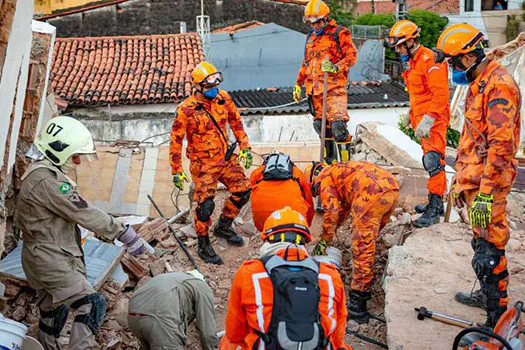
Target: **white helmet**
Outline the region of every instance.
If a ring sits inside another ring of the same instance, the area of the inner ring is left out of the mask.
[[[34,143],[38,149],[49,161],[58,166],[62,165],[74,154],[94,155],[96,152],[92,136],[88,129],[79,121],[70,117],[61,116],[50,119],[44,127]]]

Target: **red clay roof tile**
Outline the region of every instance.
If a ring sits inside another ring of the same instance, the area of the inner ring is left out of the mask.
[[[182,99],[191,95],[190,74],[195,65],[204,60],[201,38],[195,33],[178,34],[135,36],[68,38],[56,38],[51,74],[51,83],[57,96],[73,105],[81,106],[115,104],[166,103]]]

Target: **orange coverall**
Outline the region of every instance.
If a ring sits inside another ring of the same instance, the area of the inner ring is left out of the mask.
[[[254,349],[254,345],[258,340],[258,336],[253,329],[266,332],[270,324],[273,305],[273,286],[262,262],[258,260],[248,260],[243,263],[235,274],[229,294],[228,305],[225,323],[225,336],[219,346],[220,350],[233,350],[239,346],[243,349]],[[347,317],[346,298],[343,283],[339,273],[333,264],[320,263],[319,276],[320,300],[319,304],[320,322],[324,331],[325,337],[329,337],[329,341],[333,349],[353,349],[344,343],[346,328]],[[296,260],[298,255],[301,260],[307,256],[303,250],[291,246],[288,250],[288,260]],[[279,256],[284,257],[285,249],[276,252]]]
[[[339,50],[337,43],[334,39],[334,35],[338,27],[334,19],[330,19],[322,32],[318,37],[314,30],[305,45],[305,56],[297,78],[296,84],[300,86],[305,85],[306,94],[312,97],[312,101],[315,111],[315,119],[322,119],[322,104],[324,73],[321,69],[321,64],[327,56],[330,61],[339,67],[338,73],[328,73],[327,113],[326,118],[329,123],[336,120],[340,120],[349,121],[347,110],[347,89],[349,68],[354,65],[357,59],[356,50],[351,38],[351,32],[346,28],[342,28],[339,33]]]
[[[391,173],[372,163],[356,161],[350,161],[332,165],[324,168],[318,176],[316,183],[320,183],[319,192],[324,212],[323,232],[321,238],[331,242],[338,228],[350,214],[352,218],[352,249],[353,263],[351,290],[366,292],[370,290],[374,273],[374,266],[377,237],[380,231],[388,221],[397,204],[399,196],[399,184]]]
[[[252,189],[251,196],[251,204],[254,223],[257,229],[262,233],[265,220],[275,211],[288,206],[302,214],[307,220],[309,226],[312,222],[314,214],[314,209],[311,189],[307,182],[304,173],[294,165],[293,170],[293,178],[286,180],[263,180],[263,172],[266,166],[262,165],[252,172],[251,179],[251,185]]]
[[[251,148],[239,114],[229,94],[223,90],[219,90],[218,97],[212,100],[198,98],[194,95],[185,100],[178,106],[175,118],[172,125],[170,145],[170,162],[173,174],[183,172],[182,161],[182,146],[185,135],[188,142],[186,154],[190,161],[190,171],[195,187],[194,200],[201,205],[206,199],[215,197],[218,180],[225,184],[232,196],[225,201],[223,215],[228,218],[235,218],[239,213],[240,209],[235,203],[239,201],[243,193],[250,190],[250,184],[242,168],[237,161],[237,156],[233,155],[229,162],[224,160],[228,145],[217,129],[210,117],[206,114],[206,110],[213,116],[227,138],[227,124],[229,124],[239,144],[240,149]],[[211,220],[201,221],[195,211],[196,234],[200,236],[207,235]]]
[[[446,63],[436,64],[434,61],[432,50],[421,45],[409,62],[409,69],[405,71],[403,75],[406,86],[408,90],[410,101],[410,122],[413,129],[415,130],[425,114],[436,119],[431,129],[429,138],[420,140],[421,145],[424,155],[432,151],[436,152],[442,156],[440,160],[442,166],[445,166],[446,133],[450,120],[450,106],[449,104],[450,94],[448,86],[448,69]],[[427,185],[429,193],[444,196],[446,188],[446,175],[444,169],[437,174],[429,178]]]
[[[473,227],[474,237],[483,239],[493,244],[497,249],[504,250],[510,235],[506,214],[506,198],[516,177],[517,171],[517,161],[514,156],[519,148],[521,119],[519,110],[521,97],[519,88],[513,78],[504,67],[496,61],[491,61],[484,72],[471,84],[466,98],[465,109],[465,122],[460,138],[456,166],[455,185],[452,191],[454,195],[463,195],[469,208],[477,193],[494,194],[491,223],[484,229],[477,227]],[[507,269],[507,260],[503,255],[498,265],[494,268],[493,273],[498,274]],[[508,284],[508,277],[499,281],[498,289],[505,296]],[[509,297],[502,297],[499,302],[501,306],[508,305]]]

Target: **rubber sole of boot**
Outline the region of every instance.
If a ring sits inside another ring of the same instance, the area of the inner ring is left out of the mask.
[[[457,292],[455,295],[455,300],[461,304],[471,307],[477,307],[483,310],[485,310],[485,301],[479,300],[478,299],[474,300],[470,297],[471,293]]]
[[[431,226],[435,224],[439,223],[440,220],[438,216],[437,218],[436,218],[429,222],[425,222],[417,221],[420,219],[415,220],[413,223],[414,226],[418,228],[422,228]]]
[[[348,319],[351,320],[352,320],[359,324],[364,324],[369,323],[370,318],[370,314],[367,312],[354,312],[350,310],[348,310]]]
[[[240,235],[236,234],[236,236],[228,236],[224,235],[221,233],[214,230],[214,234],[216,237],[225,239],[227,242],[229,244],[233,246],[237,246],[239,247],[244,245],[244,241],[242,237]]]
[[[414,207],[416,213],[421,214],[425,213],[426,211],[427,205],[425,204],[419,204]],[[445,214],[445,210],[443,209],[441,210],[440,211],[440,216],[444,216]]]
[[[206,263],[209,264],[221,265],[225,263],[219,255],[217,255],[214,257],[213,257],[206,255],[201,254],[198,252],[199,257]]]

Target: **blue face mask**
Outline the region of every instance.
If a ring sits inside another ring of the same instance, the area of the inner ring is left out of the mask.
[[[324,30],[325,27],[322,27],[319,31],[315,31],[316,35],[317,36],[321,35]]]
[[[461,71],[453,69],[452,72],[453,83],[460,85],[465,85],[469,84],[469,79],[468,81],[467,75],[465,71]]]
[[[218,88],[216,87],[213,88],[207,91],[201,93],[206,97],[206,98],[211,100],[217,97],[218,93]]]
[[[410,56],[409,55],[405,55],[401,54],[400,57],[402,62],[404,63],[408,63],[410,59]]]

